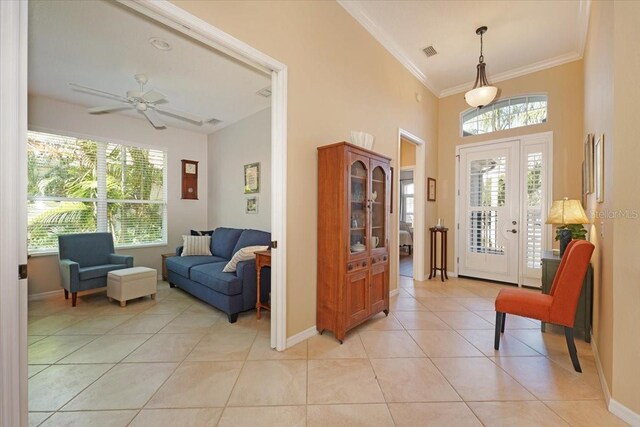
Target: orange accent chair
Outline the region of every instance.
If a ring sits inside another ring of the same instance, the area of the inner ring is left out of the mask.
[[[520,289],[502,289],[496,298],[495,304],[496,316],[494,349],[499,350],[501,331],[503,334],[506,318],[506,313],[532,318],[545,322],[564,326],[564,330],[568,348],[574,368],[577,372],[582,372],[577,355],[573,331],[576,310],[584,279],[595,245],[583,240],[574,240],[569,243],[562,258],[551,288],[550,294],[540,294]]]

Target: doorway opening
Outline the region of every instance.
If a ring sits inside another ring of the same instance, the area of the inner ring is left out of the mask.
[[[395,173],[394,192],[398,197],[393,202],[397,220],[397,242],[398,254],[397,259],[398,271],[396,279],[399,283],[401,277],[410,278],[420,281],[424,280],[425,205],[426,159],[426,145],[425,141],[405,130],[399,128],[398,141],[398,163],[399,171]]]

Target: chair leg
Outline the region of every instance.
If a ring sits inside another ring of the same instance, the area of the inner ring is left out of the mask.
[[[504,333],[505,329],[506,317],[506,313],[503,313],[502,316],[501,329],[501,333]]]
[[[503,318],[503,313],[496,311],[495,333],[494,349],[499,350],[500,341],[501,327],[502,322]]]
[[[65,289],[64,292],[65,300],[68,300],[69,296],[69,291]]]
[[[77,298],[77,292],[72,292],[72,307],[75,307],[76,306]]]
[[[576,372],[582,373],[577,354],[577,351],[574,340],[573,328],[565,326],[564,329],[568,348],[573,366]]]

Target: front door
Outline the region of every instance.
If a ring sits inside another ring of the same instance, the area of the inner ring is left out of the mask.
[[[459,275],[530,286],[540,286],[541,269],[540,264],[542,252],[550,246],[548,238],[549,230],[544,224],[548,207],[548,192],[550,188],[550,176],[548,169],[550,154],[550,137],[544,134],[511,141],[494,143],[460,149],[459,168],[458,271]]]

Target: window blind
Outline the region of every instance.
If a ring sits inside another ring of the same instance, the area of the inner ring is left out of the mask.
[[[111,143],[31,131],[28,135],[28,246],[30,253],[44,252],[57,250],[57,235],[62,234],[97,231],[107,231],[113,234],[116,246],[131,246],[166,242],[167,215],[166,210],[166,150]]]

